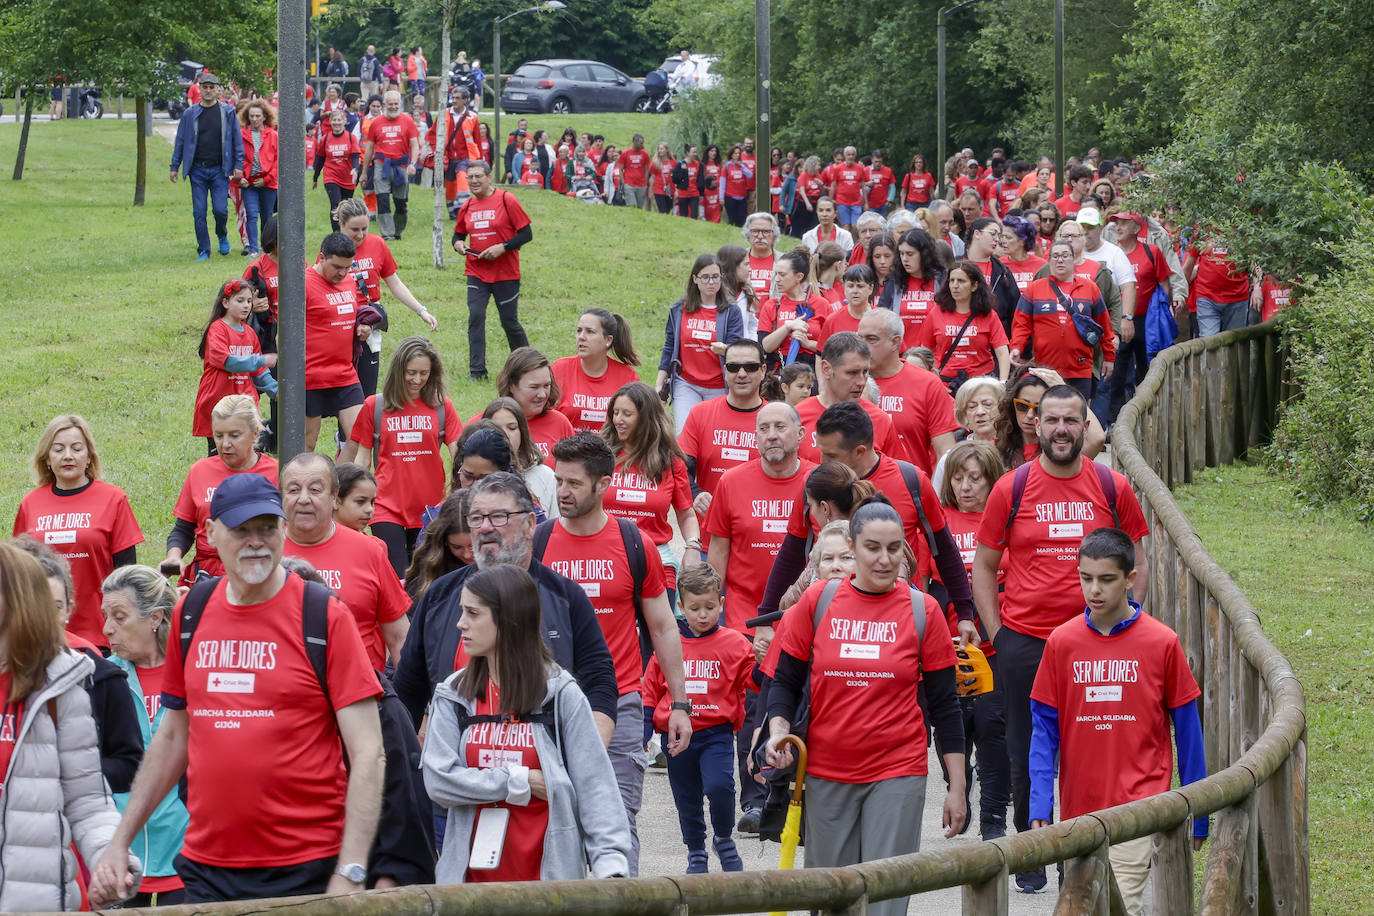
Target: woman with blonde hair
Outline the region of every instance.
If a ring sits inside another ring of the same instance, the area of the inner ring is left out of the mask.
[[[5,699],[4,728],[0,738],[0,772],[5,772],[4,803],[0,808],[0,859],[4,866],[4,880],[0,887],[0,910],[8,912],[78,910],[82,904],[77,856],[93,864],[103,856],[119,823],[119,813],[102,776],[97,733],[84,683],[95,667],[91,659],[67,649],[48,581],[38,561],[11,544],[0,544],[0,626],[7,637],[0,641],[0,686]],[[135,886],[143,874],[141,861],[131,852],[127,860]]]
[[[29,534],[53,548],[70,565],[74,586],[74,605],[68,625],[73,635],[89,645],[105,647],[100,610],[100,584],[113,569],[136,562],[136,545],[145,540],[123,489],[100,480],[101,466],[89,424],[77,414],[61,414],[47,424],[32,457],[33,478],[37,486],[21,500],[13,525],[13,535]]]

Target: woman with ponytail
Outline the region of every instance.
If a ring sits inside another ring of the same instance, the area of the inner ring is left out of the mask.
[[[600,434],[607,420],[607,408],[611,395],[624,385],[640,379],[634,368],[640,365],[641,360],[631,341],[630,325],[623,317],[602,308],[588,308],[579,318],[575,333],[577,355],[558,359],[552,365],[553,380],[562,396],[556,408],[565,415],[576,431],[585,430]]]

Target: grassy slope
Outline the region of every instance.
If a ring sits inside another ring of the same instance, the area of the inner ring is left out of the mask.
[[[1306,692],[1308,707],[1309,792],[1313,913],[1362,913],[1374,910],[1374,881],[1368,867],[1374,859],[1374,757],[1368,738],[1374,731],[1374,672],[1369,645],[1374,612],[1374,535],[1347,513],[1296,507],[1291,487],[1258,467],[1237,467],[1208,471],[1201,484],[1179,491],[1179,501],[1207,547],[1253,602],[1272,641],[1292,662]]]
[[[135,138],[132,120],[100,122],[33,124],[24,181],[8,181],[19,127],[0,126],[0,159],[7,173],[0,183],[0,256],[7,278],[4,328],[11,343],[0,376],[0,517],[9,518],[30,485],[29,461],[37,436],[52,415],[78,411],[93,423],[107,479],[127,489],[147,539],[139,559],[160,559],[175,497],[190,463],[204,454],[204,445],[189,436],[190,409],[201,366],[194,352],[216,287],[246,267],[238,253],[196,264],[186,185],[166,181],[170,145],[159,137],[150,138],[148,205],[132,208]],[[533,220],[535,241],[523,250],[522,318],[533,344],[555,357],[572,352],[572,327],[580,310],[595,304],[628,317],[652,382],[667,304],[680,295],[692,260],[698,253],[741,240],[737,230],[618,208],[588,205],[543,192],[518,192]],[[429,230],[432,198],[428,189],[415,188],[411,231],[394,250],[404,282],[441,320],[435,339],[453,375],[466,378],[466,312],[461,264],[433,270]],[[618,138],[655,119],[631,115],[586,115],[559,120]],[[328,231],[326,199],[322,189],[307,194],[308,250]],[[452,385],[452,396],[465,417],[483,407],[494,389],[465,382]],[[398,303],[383,354],[384,366],[392,343],[425,327]],[[488,316],[488,364],[498,368],[508,352],[493,309]]]

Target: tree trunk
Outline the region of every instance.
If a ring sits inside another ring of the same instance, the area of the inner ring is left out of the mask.
[[[34,90],[31,86],[25,94],[25,110],[22,130],[18,145],[12,180],[17,181],[21,180],[24,167],[33,109]]]
[[[443,18],[442,41],[442,68],[440,76],[440,109],[436,117],[436,135],[434,165],[434,183],[433,260],[436,269],[444,269],[447,249],[445,243],[445,220],[447,216],[444,175],[446,168],[445,153],[447,144],[448,98],[448,82],[451,63],[451,27],[456,12],[457,0],[447,0],[442,5]]]
[[[135,98],[137,146],[134,206],[141,206],[145,204],[147,173],[147,141],[146,136],[149,114],[146,95],[140,94]]]

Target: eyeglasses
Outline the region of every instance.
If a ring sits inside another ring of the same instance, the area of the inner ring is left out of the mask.
[[[695,278],[700,282],[709,283],[718,283],[722,281],[722,275],[718,274],[712,275],[699,275]]]
[[[771,236],[774,231],[770,228],[763,228],[761,229],[751,229],[748,231],[750,236]]]
[[[727,362],[724,369],[730,374],[736,374],[742,371],[751,374],[758,371],[763,367],[761,362],[754,361],[745,363],[733,362]]]
[[[484,522],[489,521],[493,528],[505,527],[513,515],[528,514],[530,510],[503,511],[499,510],[486,514],[471,514],[467,516],[467,523],[470,530],[475,531],[481,528]]]
[[[1035,414],[1038,409],[1038,404],[1034,403],[1018,398],[1013,398],[1013,404],[1016,412],[1020,413]]]
[[[1058,261],[1073,259],[1073,253],[1055,252],[1050,255],[1050,259]]]

